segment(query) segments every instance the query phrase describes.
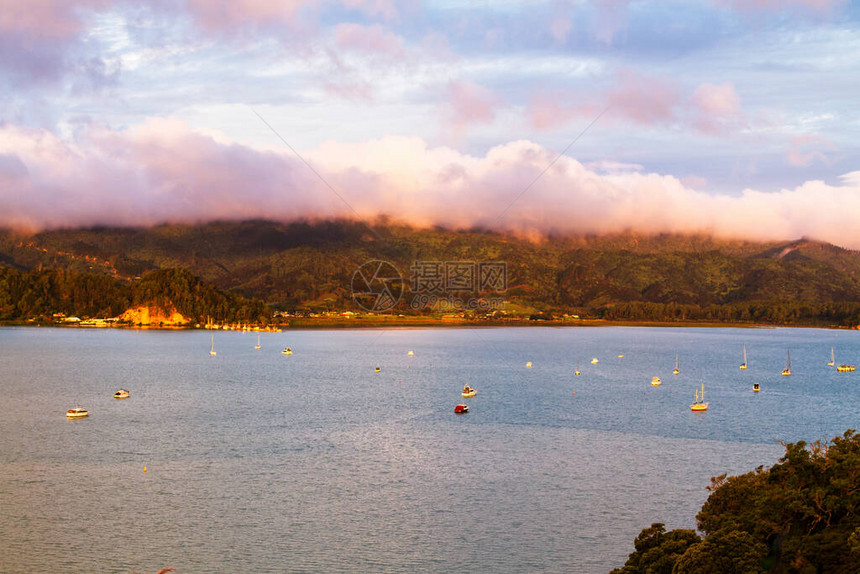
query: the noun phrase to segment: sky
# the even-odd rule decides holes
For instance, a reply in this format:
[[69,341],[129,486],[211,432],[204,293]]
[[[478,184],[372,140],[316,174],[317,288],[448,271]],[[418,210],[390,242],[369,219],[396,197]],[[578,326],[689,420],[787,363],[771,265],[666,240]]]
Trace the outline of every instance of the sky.
[[370,220],[381,214],[415,225],[478,226],[537,236],[548,233],[709,233],[723,237],[790,240],[806,237],[860,250],[860,46],[860,7],[845,0],[534,1],[302,0],[0,0],[0,225],[32,230],[72,226],[129,225],[259,218],[279,219],[350,217]]

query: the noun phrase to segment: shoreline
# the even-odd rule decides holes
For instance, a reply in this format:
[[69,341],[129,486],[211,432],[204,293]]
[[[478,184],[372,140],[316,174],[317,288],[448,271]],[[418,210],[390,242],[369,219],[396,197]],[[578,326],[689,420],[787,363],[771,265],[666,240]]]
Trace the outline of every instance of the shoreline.
[[857,328],[834,325],[820,325],[788,324],[778,325],[763,323],[726,323],[709,321],[613,321],[598,319],[560,320],[478,320],[404,317],[364,319],[327,318],[300,318],[281,323],[274,323],[264,326],[256,325],[240,328],[230,326],[216,327],[207,327],[199,325],[133,324],[85,325],[53,322],[17,321],[0,322],[0,327],[38,327],[84,329],[176,330],[196,330],[258,332],[262,333],[291,330],[339,329],[431,328],[471,328],[475,327],[496,328],[512,327],[519,328],[544,327],[569,328],[586,327],[619,327],[742,328],[757,329],[800,328],[840,330],[856,330]]

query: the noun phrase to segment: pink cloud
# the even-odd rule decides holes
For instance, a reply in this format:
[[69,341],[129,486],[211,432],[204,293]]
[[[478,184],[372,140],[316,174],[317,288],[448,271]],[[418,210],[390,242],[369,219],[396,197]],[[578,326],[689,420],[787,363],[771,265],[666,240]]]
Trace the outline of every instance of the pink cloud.
[[30,37],[34,43],[48,39],[61,39],[68,40],[77,36],[83,28],[82,12],[102,10],[112,5],[113,0],[29,0],[25,2],[18,0],[0,0],[0,32],[4,33],[25,31],[35,36]]
[[474,125],[489,124],[495,120],[495,112],[500,103],[496,95],[490,90],[482,86],[466,81],[451,81],[447,87],[445,113],[447,120],[453,131],[454,140],[459,138],[467,128]]
[[386,30],[379,25],[367,26],[349,23],[338,25],[335,30],[335,40],[337,48],[393,59],[403,58],[405,52],[403,38]]
[[341,0],[342,4],[350,8],[358,10],[369,16],[380,16],[387,20],[391,20],[397,17],[399,13],[398,8],[411,8],[410,4],[414,4],[414,1],[406,2],[395,2],[395,0]]
[[789,164],[794,167],[807,167],[818,161],[825,165],[832,165],[836,159],[834,155],[838,150],[837,146],[828,140],[816,134],[802,134],[791,137],[791,148],[786,155],[786,159]]
[[615,37],[618,32],[627,28],[628,22],[628,8],[631,0],[601,0],[594,3],[596,13],[596,17],[594,31],[595,38],[606,45],[611,45]]
[[556,44],[560,45],[566,43],[569,34],[572,27],[570,19],[566,17],[557,17],[552,20],[550,27],[550,32]]
[[641,75],[629,69],[622,69],[616,75],[614,85],[599,94],[575,94],[556,92],[539,91],[532,94],[526,109],[526,119],[532,129],[543,131],[561,128],[575,117],[594,118],[606,108],[606,121],[626,120],[645,125],[654,125],[673,121],[675,117],[675,109],[681,100],[680,91],[672,80],[664,77]]
[[575,107],[564,104],[566,97],[559,93],[552,94],[540,93],[531,95],[526,111],[528,122],[532,129],[543,131],[551,130],[564,126],[573,117],[580,114],[581,110]]
[[[540,233],[606,233],[632,230],[644,233],[675,233],[710,232],[719,236],[755,239],[793,239],[804,236],[855,248],[860,247],[860,229],[833,225],[833,214],[820,205],[838,205],[844,214],[860,214],[860,171],[844,175],[836,186],[815,180],[773,193],[746,189],[735,195],[714,195],[694,189],[703,181],[646,172],[615,162],[587,166],[565,155],[546,171],[556,153],[529,141],[515,141],[494,147],[482,156],[470,156],[448,147],[429,147],[421,138],[388,136],[364,142],[329,142],[301,153],[361,218],[371,219],[382,213],[415,225],[486,226],[530,236]],[[80,130],[77,140],[64,140],[47,131],[4,125],[0,129],[0,225],[38,228],[83,225],[144,225],[168,221],[183,222],[261,218],[284,220],[354,215],[290,150],[264,151],[193,131],[183,121],[154,119],[122,132],[92,125]],[[541,183],[518,197],[538,175]],[[501,208],[516,200],[512,208],[500,219]]]
[[609,116],[622,116],[642,124],[651,125],[671,120],[674,114],[674,110],[680,100],[680,93],[673,81],[663,77],[646,76],[638,74],[628,69],[624,69],[619,72],[616,86],[608,92],[606,98],[609,103]]
[[697,116],[695,120],[696,127],[705,132],[718,132],[736,122],[741,115],[741,101],[730,82],[720,84],[702,83],[693,93],[692,100]]

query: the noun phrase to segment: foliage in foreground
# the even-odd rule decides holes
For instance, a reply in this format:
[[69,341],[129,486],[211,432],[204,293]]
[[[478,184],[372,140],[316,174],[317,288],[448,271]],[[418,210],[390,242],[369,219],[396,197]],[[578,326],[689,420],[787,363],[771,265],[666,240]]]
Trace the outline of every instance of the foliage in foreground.
[[860,434],[849,429],[842,436],[825,443],[817,442],[809,446],[803,441],[787,444],[785,454],[776,465],[737,476],[712,478],[709,497],[697,516],[698,527],[704,537],[691,530],[665,531],[663,523],[655,523],[641,532],[634,542],[635,550],[622,568],[613,570],[611,574],[774,573],[815,573],[856,574],[860,568]]

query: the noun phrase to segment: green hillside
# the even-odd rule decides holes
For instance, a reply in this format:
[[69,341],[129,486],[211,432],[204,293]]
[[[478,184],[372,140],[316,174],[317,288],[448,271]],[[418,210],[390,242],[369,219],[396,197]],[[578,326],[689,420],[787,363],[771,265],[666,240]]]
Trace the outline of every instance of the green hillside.
[[582,317],[617,320],[702,320],[857,326],[860,322],[860,253],[813,241],[761,242],[719,240],[706,236],[620,234],[607,236],[552,237],[536,242],[503,234],[474,230],[416,229],[380,221],[371,226],[351,221],[295,222],[248,221],[185,225],[165,225],[149,228],[108,228],[53,230],[27,236],[9,231],[0,233],[0,265],[25,272],[59,268],[77,274],[96,274],[132,284],[153,270],[180,268],[223,291],[261,300],[276,310],[315,309],[358,310],[350,291],[354,273],[365,261],[384,260],[398,268],[407,290],[395,312],[408,314],[440,311],[439,307],[415,309],[408,304],[415,299],[413,262],[503,262],[507,270],[506,290],[454,286],[436,294],[464,299],[489,298],[503,299],[505,311],[547,315],[574,314]]

